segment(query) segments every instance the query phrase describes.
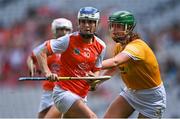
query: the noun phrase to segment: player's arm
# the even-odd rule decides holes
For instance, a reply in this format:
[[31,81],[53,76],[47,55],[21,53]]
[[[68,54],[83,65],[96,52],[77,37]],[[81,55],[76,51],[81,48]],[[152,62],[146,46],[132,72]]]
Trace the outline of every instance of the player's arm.
[[63,53],[68,48],[69,44],[69,35],[68,35],[61,37],[57,39],[54,39],[47,41],[43,44],[38,47],[40,48],[36,48],[38,49],[34,51],[35,54],[40,68],[43,74],[52,81],[54,81],[58,80],[58,78],[57,74],[51,73],[51,72],[48,66],[47,61],[47,57],[52,54],[55,53]]
[[[94,69],[92,69],[91,73],[90,71],[88,75],[91,76],[95,76],[93,77],[100,76],[100,71],[102,66],[102,62],[105,55],[106,47],[104,44],[104,48],[101,53],[98,57],[96,61],[96,65],[95,65]],[[91,80],[88,82],[90,85],[90,91],[92,91],[97,90],[95,89],[99,86],[97,85],[101,83],[104,82],[104,80],[100,81],[102,80]]]
[[47,42],[43,43],[45,44],[40,45],[34,49],[34,53],[36,57],[39,67],[42,73],[51,80],[53,81],[57,80],[57,77],[59,77],[55,74],[51,73],[51,72],[48,66],[47,61],[47,57],[53,53],[51,52],[49,52],[48,49],[47,44],[46,46]]
[[34,76],[35,68],[35,66],[32,58],[30,54],[27,59],[27,65],[29,72],[30,76]]
[[[89,83],[90,87],[89,91],[95,91],[97,89],[98,85],[97,84],[101,82],[100,81],[97,83],[95,82],[98,80],[88,80],[90,81],[86,81]],[[96,77],[100,75],[100,71],[95,71],[97,72],[89,72],[89,76],[91,76]]]
[[45,47],[43,47],[37,55],[36,53],[36,57],[40,68],[43,74],[46,74],[44,75],[51,73],[51,72],[47,64],[47,58],[49,54],[47,48]]
[[113,76],[118,70],[118,68],[116,67],[114,67],[110,69],[101,70],[101,75]]
[[100,71],[93,72],[91,71],[87,73],[86,76],[94,77],[98,77],[100,75]]
[[131,59],[132,58],[125,53],[121,52],[120,53],[113,57],[105,60],[102,62],[102,69],[107,69],[115,67],[124,63]]

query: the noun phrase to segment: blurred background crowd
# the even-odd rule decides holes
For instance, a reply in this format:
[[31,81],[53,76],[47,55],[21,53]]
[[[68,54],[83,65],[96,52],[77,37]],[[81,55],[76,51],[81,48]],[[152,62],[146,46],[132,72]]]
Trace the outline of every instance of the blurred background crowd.
[[[109,37],[108,28],[108,16],[113,12],[119,10],[127,10],[133,13],[137,20],[137,26],[136,31],[140,33],[143,39],[148,43],[155,53],[158,59],[160,66],[162,78],[164,82],[167,93],[167,108],[164,117],[180,117],[180,110],[179,112],[180,104],[179,102],[180,98],[180,52],[180,27],[180,17],[179,13],[180,9],[180,0],[151,0],[147,1],[141,0],[30,0],[0,0],[0,118],[7,117],[36,117],[41,93],[41,82],[34,82],[30,81],[22,82],[17,81],[20,76],[28,76],[26,61],[27,57],[34,47],[48,39],[52,39],[51,27],[51,23],[55,18],[64,17],[71,20],[73,24],[74,31],[78,30],[77,25],[77,13],[80,8],[86,6],[93,6],[100,10],[101,18],[97,34],[107,45],[107,52],[105,58],[111,57],[113,49],[114,43]],[[93,110],[101,117],[112,99],[120,92],[123,85],[117,74],[111,80],[106,82],[99,87],[98,90],[89,94],[89,101],[88,103]]]

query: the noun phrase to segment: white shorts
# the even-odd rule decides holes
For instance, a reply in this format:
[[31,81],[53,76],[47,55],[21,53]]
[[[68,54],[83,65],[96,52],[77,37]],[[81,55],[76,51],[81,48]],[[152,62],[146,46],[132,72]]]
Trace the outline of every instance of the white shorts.
[[134,90],[126,88],[119,94],[124,97],[132,107],[140,113],[150,118],[157,118],[162,117],[162,113],[165,111],[166,105],[166,93],[163,85],[161,85],[159,86],[151,89],[139,90]]
[[52,96],[53,91],[46,91],[44,89],[41,97],[41,99],[39,107],[39,111],[37,112],[41,112],[45,109],[53,105],[54,104]]
[[86,104],[87,101],[86,98],[83,98],[75,94],[70,91],[66,90],[64,90],[58,86],[55,86],[54,90],[53,91],[53,96],[54,102],[58,110],[63,113],[66,113],[70,108],[74,102],[80,99],[82,99],[85,104]]

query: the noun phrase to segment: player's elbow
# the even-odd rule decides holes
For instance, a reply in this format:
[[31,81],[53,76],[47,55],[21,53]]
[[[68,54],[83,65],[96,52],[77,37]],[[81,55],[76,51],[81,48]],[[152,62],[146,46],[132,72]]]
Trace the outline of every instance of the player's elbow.
[[114,59],[113,66],[113,67],[117,67],[119,64],[119,62],[115,60]]
[[119,65],[120,62],[118,62],[120,61],[115,58],[113,58],[112,61],[112,68],[113,68]]

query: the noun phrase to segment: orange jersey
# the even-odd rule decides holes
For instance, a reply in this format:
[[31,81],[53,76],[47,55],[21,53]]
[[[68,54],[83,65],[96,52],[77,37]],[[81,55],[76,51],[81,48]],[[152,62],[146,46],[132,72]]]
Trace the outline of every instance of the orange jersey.
[[157,60],[153,52],[147,44],[143,41],[139,39],[130,42],[123,50],[120,45],[117,45],[115,50],[115,54],[121,52],[125,53],[133,59],[129,61],[128,62],[121,65],[119,67],[122,78],[122,79],[128,88],[139,90],[137,89],[147,89],[155,87],[160,85],[162,82],[160,74],[159,67]]
[[[61,63],[60,62],[60,54],[54,54],[50,56],[48,56],[47,62],[48,64],[49,69],[50,67],[51,72],[57,74],[59,72]],[[53,90],[53,89],[55,85],[54,86],[54,82],[46,81],[44,81],[43,84],[43,89],[46,90]]]
[[[87,75],[85,74],[92,70],[94,72],[100,70],[101,66],[102,66],[102,62],[105,52],[105,46],[104,42],[95,36],[93,42],[91,43],[84,43],[82,39],[78,32],[75,32],[75,33],[58,38],[60,39],[54,40],[50,40],[50,41],[47,46],[49,52],[53,53],[61,53],[61,66],[60,73],[59,71],[60,76],[69,76],[82,77]],[[69,80],[67,81],[60,81],[55,83],[65,90],[69,90],[78,95],[84,98],[87,94],[89,89],[89,84],[84,80]]]
[[[59,72],[61,63],[60,60],[61,55],[59,54],[52,54],[54,55],[48,56],[47,61],[48,66],[52,73],[56,73],[57,74]],[[47,81],[43,81],[43,88],[44,90],[48,90],[52,91],[55,85],[54,86],[54,82]],[[36,58],[33,53],[32,58],[33,56],[33,60],[36,64],[37,62]]]

